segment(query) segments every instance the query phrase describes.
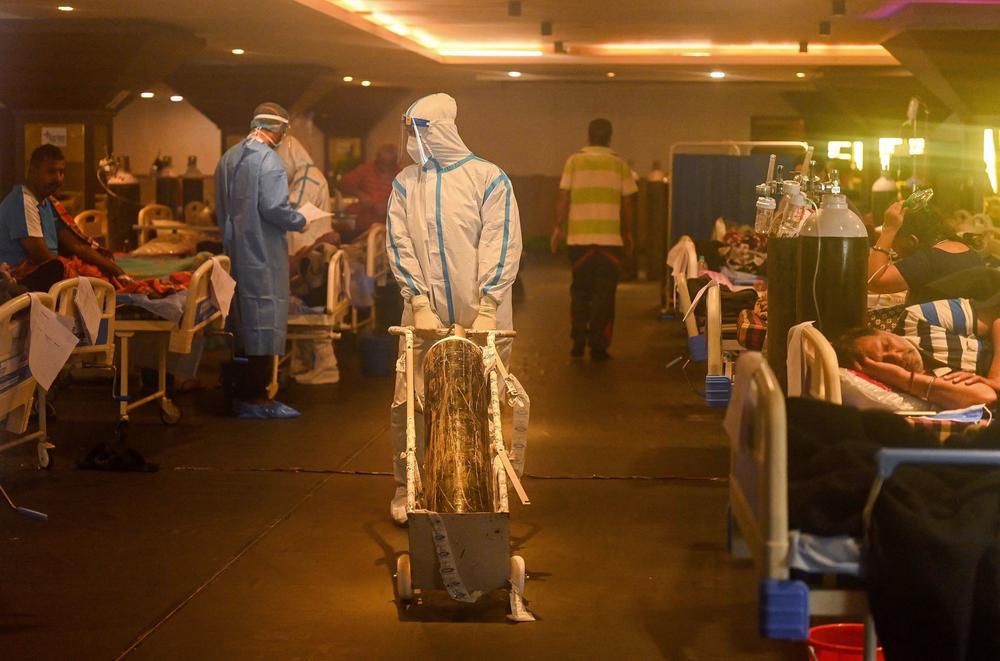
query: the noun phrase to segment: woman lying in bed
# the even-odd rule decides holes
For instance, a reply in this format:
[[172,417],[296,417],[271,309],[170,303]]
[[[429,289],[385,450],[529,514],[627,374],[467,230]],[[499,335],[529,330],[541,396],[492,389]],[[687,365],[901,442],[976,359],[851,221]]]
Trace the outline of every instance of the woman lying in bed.
[[848,366],[900,392],[909,394],[946,409],[962,408],[979,404],[995,407],[1000,389],[1000,354],[995,355],[992,347],[1000,345],[1000,321],[996,309],[978,309],[969,299],[949,299],[908,306],[896,334],[867,328],[860,328],[849,331],[839,338],[836,349],[841,366]]

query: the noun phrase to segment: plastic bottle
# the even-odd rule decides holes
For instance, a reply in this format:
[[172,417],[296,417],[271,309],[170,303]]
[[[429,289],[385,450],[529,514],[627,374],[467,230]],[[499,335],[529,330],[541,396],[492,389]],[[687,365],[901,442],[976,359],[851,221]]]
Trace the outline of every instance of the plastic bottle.
[[756,206],[755,229],[756,233],[765,234],[769,232],[776,208],[776,201],[770,197],[763,196],[757,198]]
[[708,267],[706,259],[703,255],[699,255],[698,260],[698,270],[699,276],[703,271],[708,271]]

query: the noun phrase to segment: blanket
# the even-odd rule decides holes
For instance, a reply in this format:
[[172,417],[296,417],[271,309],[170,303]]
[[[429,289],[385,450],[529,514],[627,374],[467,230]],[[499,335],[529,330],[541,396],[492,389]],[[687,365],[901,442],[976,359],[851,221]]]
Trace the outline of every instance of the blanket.
[[[903,466],[885,484],[874,509],[864,565],[870,604],[886,659],[929,660],[1000,659],[1000,536],[1000,469],[980,468]],[[926,430],[910,426],[900,417],[884,411],[864,411],[811,400],[788,399],[789,528],[825,536],[844,535],[862,538],[862,511],[875,476],[875,455],[880,447],[940,448],[937,438]],[[1000,428],[990,426],[978,432],[951,438],[951,447],[1000,449]]]

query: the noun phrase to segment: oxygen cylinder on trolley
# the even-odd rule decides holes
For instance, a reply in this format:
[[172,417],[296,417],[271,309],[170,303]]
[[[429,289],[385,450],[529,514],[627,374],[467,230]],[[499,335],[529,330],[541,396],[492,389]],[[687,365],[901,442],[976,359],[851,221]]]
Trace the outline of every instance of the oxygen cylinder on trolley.
[[426,460],[424,468],[426,508],[437,513],[494,512],[493,474],[490,453],[490,430],[488,409],[490,397],[488,381],[483,371],[482,350],[470,340],[456,335],[435,343],[427,352],[424,360]]
[[797,315],[800,320],[815,320],[817,327],[831,340],[849,329],[863,325],[866,307],[867,283],[868,240],[866,229],[860,218],[848,208],[845,194],[831,193],[824,195],[819,211],[806,220],[800,232],[800,248],[798,266]]

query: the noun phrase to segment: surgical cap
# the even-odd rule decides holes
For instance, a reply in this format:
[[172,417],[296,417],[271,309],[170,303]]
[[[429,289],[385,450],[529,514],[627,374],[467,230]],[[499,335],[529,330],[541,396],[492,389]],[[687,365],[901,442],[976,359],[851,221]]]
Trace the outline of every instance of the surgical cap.
[[259,105],[255,108],[253,117],[251,123],[251,128],[263,128],[272,130],[276,130],[289,125],[289,114],[281,105],[271,102],[267,102]]

